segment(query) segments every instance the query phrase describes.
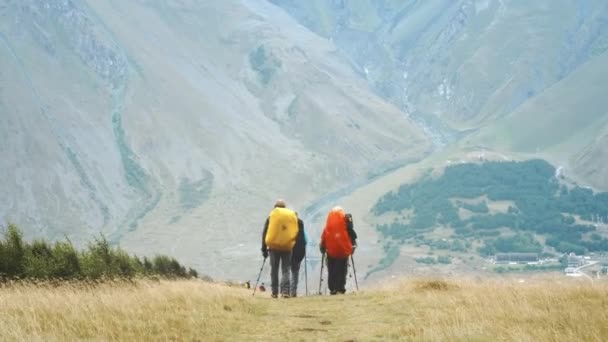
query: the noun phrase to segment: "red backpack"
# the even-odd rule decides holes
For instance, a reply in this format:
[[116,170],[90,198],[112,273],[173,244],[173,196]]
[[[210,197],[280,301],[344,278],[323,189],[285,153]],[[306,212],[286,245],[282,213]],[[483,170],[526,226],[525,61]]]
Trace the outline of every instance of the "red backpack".
[[322,243],[325,247],[329,256],[333,258],[346,258],[352,254],[352,244],[349,236],[347,232],[347,224],[344,211],[341,209],[334,208],[329,212],[324,230],[321,237]]

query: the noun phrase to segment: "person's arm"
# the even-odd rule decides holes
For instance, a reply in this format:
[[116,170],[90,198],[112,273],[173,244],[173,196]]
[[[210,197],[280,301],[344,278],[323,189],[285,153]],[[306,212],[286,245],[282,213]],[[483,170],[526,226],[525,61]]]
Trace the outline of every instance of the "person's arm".
[[265,240],[268,228],[269,223],[269,219],[268,217],[265,223],[263,232],[262,237],[262,246],[261,250],[264,257],[265,259],[268,255],[268,251],[267,246],[265,242]]

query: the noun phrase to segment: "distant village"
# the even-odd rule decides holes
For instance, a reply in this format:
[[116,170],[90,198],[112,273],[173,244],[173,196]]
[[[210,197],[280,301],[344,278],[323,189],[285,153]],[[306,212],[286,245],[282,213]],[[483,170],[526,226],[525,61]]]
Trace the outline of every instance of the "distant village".
[[494,265],[529,265],[534,266],[539,265],[558,265],[560,264],[564,266],[563,271],[566,276],[577,277],[582,276],[599,279],[600,277],[608,275],[608,254],[604,253],[597,254],[591,253],[588,255],[577,255],[573,253],[565,254],[557,258],[541,258],[539,254],[535,253],[500,253],[489,259]]

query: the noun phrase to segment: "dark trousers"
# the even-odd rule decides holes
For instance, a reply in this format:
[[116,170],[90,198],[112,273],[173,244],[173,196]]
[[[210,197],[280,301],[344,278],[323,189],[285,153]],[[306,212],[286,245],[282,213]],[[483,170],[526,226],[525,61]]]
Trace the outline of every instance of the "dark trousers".
[[328,286],[331,294],[340,293],[345,293],[345,289],[347,270],[347,264],[348,260],[347,258],[341,259],[337,258],[333,258],[328,255],[327,258],[328,280]]
[[292,258],[291,271],[291,284],[290,293],[291,297],[296,297],[297,295],[297,290],[299,279],[300,268],[302,260],[303,259],[297,260],[294,258]]
[[290,295],[290,285],[291,255],[291,251],[286,252],[280,251],[276,251],[270,250],[269,252],[271,269],[271,284],[272,294],[279,294],[279,266],[281,270],[281,274],[280,291],[282,295]]

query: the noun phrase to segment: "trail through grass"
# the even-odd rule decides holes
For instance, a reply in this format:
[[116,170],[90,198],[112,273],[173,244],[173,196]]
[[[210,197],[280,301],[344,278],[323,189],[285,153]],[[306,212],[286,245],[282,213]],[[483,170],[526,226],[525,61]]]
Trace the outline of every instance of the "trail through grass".
[[152,340],[195,341],[269,340],[274,341],[326,340],[333,341],[417,340],[424,341],[549,341],[564,340],[605,341],[608,333],[608,282],[585,283],[563,278],[552,278],[523,282],[501,279],[477,281],[469,280],[412,280],[341,296],[316,296],[285,299],[270,299],[268,293],[259,293],[253,298],[249,290],[195,281],[143,281],[135,284],[109,283],[93,286],[75,283],[52,286],[48,284],[19,284],[0,288],[0,340],[42,340],[46,341],[89,340],[147,341]]

